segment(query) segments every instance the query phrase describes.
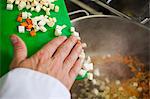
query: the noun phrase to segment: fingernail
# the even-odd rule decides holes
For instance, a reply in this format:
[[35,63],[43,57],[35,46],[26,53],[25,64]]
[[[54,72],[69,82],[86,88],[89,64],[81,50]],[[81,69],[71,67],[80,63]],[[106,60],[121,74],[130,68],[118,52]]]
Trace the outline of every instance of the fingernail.
[[15,36],[11,36],[11,40],[13,44],[16,44],[17,42],[17,38]]

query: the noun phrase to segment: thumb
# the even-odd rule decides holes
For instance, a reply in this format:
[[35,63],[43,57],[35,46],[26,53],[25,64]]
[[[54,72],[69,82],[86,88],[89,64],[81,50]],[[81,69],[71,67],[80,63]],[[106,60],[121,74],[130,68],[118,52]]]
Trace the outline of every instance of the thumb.
[[14,49],[14,55],[13,62],[16,62],[16,65],[25,59],[26,59],[27,55],[27,50],[26,46],[24,42],[21,38],[16,35],[12,35],[11,37],[11,41],[13,45]]

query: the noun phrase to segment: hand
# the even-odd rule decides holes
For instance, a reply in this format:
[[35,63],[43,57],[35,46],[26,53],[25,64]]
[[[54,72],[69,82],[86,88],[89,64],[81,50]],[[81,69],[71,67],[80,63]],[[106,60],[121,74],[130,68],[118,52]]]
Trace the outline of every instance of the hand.
[[41,72],[49,75],[54,77],[60,81],[69,89],[70,89],[74,82],[76,77],[77,76],[80,69],[81,69],[84,58],[79,56],[82,50],[82,45],[80,41],[78,41],[76,37],[72,36],[71,37],[67,39],[67,37],[63,36],[58,37],[54,39],[44,46],[44,47],[31,57],[27,58],[27,49],[25,43],[18,36],[14,35],[12,35],[11,38],[12,43],[14,47],[14,57],[10,66],[12,68],[10,69],[19,68],[27,68]]

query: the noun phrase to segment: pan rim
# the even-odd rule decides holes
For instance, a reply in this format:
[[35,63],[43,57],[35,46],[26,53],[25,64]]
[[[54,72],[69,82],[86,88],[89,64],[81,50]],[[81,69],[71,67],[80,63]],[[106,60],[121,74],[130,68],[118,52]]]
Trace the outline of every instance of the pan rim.
[[147,27],[135,21],[131,20],[125,18],[112,15],[88,15],[90,16],[85,16],[77,18],[76,18],[72,20],[71,21],[72,24],[78,21],[86,19],[95,18],[115,18],[120,20],[127,21],[139,26],[140,27],[145,29],[149,31],[150,33],[150,29]]

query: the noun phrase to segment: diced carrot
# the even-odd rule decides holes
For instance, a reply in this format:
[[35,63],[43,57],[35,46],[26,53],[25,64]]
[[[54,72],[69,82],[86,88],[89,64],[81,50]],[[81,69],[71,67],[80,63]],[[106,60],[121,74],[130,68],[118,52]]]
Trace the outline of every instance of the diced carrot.
[[32,24],[32,20],[28,18],[27,17],[26,21],[28,24]]
[[22,22],[22,17],[20,16],[18,16],[17,20],[18,22]]
[[34,26],[30,24],[25,27],[28,29],[30,29]]
[[24,22],[19,25],[24,26],[26,26],[24,27],[28,26],[27,22]]
[[32,30],[30,33],[31,36],[36,36],[36,34],[35,30]]
[[136,75],[137,79],[138,78],[142,77],[143,73],[142,72],[138,72]]

